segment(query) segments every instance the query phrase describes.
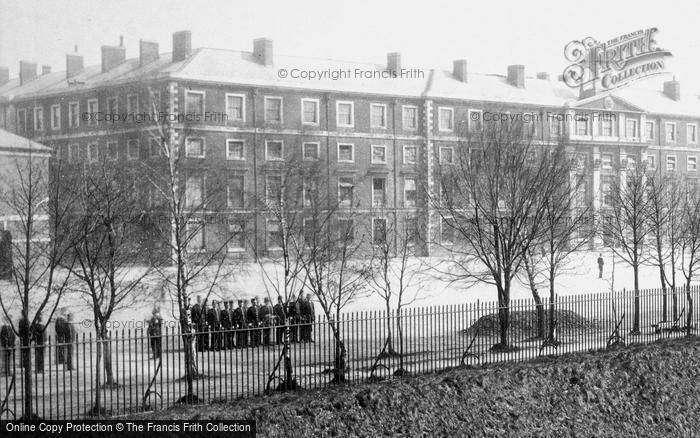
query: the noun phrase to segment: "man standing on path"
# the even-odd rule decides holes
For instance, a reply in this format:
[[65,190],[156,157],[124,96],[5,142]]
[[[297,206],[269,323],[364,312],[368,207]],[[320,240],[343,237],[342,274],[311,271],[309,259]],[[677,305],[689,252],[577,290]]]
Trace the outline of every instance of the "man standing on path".
[[3,369],[5,374],[10,375],[14,368],[14,351],[16,337],[8,317],[7,320],[0,329],[0,346],[3,352],[2,358],[3,364]]
[[599,270],[599,279],[602,278],[603,272],[604,261],[602,257],[602,253],[599,253],[599,258],[598,256],[597,262]]

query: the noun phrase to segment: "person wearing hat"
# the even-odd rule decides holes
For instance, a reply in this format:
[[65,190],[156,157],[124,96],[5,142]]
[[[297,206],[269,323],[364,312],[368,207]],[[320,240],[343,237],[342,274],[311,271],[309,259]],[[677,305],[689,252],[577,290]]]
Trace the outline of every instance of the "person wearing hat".
[[236,348],[246,348],[248,344],[247,339],[247,332],[246,311],[247,301],[242,300],[238,300],[238,307],[234,310],[233,319],[234,328],[236,329]]
[[148,328],[148,332],[150,343],[151,350],[153,355],[153,359],[160,359],[162,351],[162,320],[159,309],[155,307],[152,312],[152,316],[149,321]]

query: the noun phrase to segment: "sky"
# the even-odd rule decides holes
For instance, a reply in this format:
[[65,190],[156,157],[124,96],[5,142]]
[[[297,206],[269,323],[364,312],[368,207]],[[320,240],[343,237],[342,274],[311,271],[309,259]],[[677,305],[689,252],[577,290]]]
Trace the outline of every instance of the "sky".
[[128,57],[138,57],[138,39],[158,41],[162,53],[171,51],[172,31],[191,29],[193,47],[208,47],[250,51],[253,38],[268,37],[274,39],[274,53],[364,62],[385,63],[387,52],[401,52],[404,66],[451,70],[453,59],[467,59],[469,71],[505,74],[508,64],[525,64],[527,76],[543,70],[556,77],[567,66],[562,50],[568,42],[590,36],[602,41],[640,29],[658,27],[657,44],[673,54],[666,67],[681,81],[682,90],[700,93],[700,36],[697,31],[697,20],[700,15],[700,2],[696,0],[668,1],[505,1],[458,1],[432,0],[424,2],[364,0],[338,2],[326,0],[248,1],[115,0],[107,1],[74,0],[70,1],[0,0],[0,66],[9,66],[12,77],[16,76],[20,59],[51,65],[54,71],[65,70],[65,55],[77,46],[87,65],[100,63],[100,45],[117,45],[123,35]]

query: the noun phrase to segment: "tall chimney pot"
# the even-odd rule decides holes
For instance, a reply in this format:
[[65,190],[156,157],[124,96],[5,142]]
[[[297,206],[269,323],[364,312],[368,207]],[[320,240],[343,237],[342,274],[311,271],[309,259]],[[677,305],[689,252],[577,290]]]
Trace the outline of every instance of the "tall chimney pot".
[[184,30],[173,33],[172,42],[173,46],[172,55],[172,62],[178,62],[186,60],[191,54],[192,50],[191,39],[191,31],[187,30]]
[[37,64],[27,61],[20,61],[20,85],[23,85],[37,78]]
[[468,71],[467,66],[467,60],[461,59],[453,61],[453,76],[458,80],[465,83],[467,82],[467,75]]
[[273,66],[273,41],[268,38],[258,38],[253,41],[253,49],[254,58],[261,64],[265,66]]
[[394,72],[398,75],[400,75],[402,66],[401,59],[401,54],[397,52],[387,53],[387,71]]
[[509,65],[507,71],[507,78],[509,83],[514,86],[518,88],[525,88],[525,69],[524,65]]

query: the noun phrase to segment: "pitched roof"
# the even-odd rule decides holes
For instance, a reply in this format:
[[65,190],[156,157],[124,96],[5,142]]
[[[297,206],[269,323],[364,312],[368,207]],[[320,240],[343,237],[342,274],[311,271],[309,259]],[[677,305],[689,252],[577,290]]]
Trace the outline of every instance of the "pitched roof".
[[10,151],[25,152],[51,153],[52,149],[42,144],[20,136],[10,132],[0,129],[0,150]]
[[[141,66],[138,58],[129,59],[103,74],[99,65],[86,67],[81,73],[67,81],[64,72],[56,72],[38,76],[35,80],[20,86],[17,78],[0,87],[0,100],[29,98],[57,93],[72,92],[142,80],[165,78],[213,82],[226,84],[276,88],[278,87],[323,92],[372,94],[405,97],[426,97],[563,107],[574,106],[579,102],[577,89],[568,88],[562,81],[526,78],[524,88],[512,86],[504,75],[469,73],[466,82],[461,82],[449,71],[430,69],[419,69],[422,74],[406,78],[386,78],[386,66],[378,64],[276,55],[273,67],[259,64],[251,52],[208,48],[198,48],[185,61],[173,62],[171,53],[160,54],[159,60]],[[667,97],[660,91],[646,90],[632,86],[610,93],[648,112],[681,116],[700,117],[700,97],[686,94],[678,102]],[[295,71],[314,72],[322,77],[309,79],[292,77]],[[280,69],[286,69],[288,76],[279,75]],[[350,76],[332,77],[348,71]]]

